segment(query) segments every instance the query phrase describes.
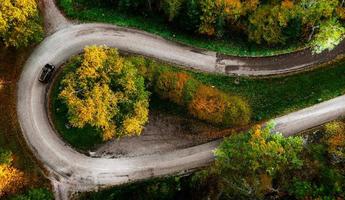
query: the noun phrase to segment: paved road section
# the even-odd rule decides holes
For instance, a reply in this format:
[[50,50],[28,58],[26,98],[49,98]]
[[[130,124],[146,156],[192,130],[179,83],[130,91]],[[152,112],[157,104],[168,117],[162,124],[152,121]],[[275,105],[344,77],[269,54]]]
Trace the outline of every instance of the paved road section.
[[[193,63],[202,61],[206,70],[207,63],[215,62],[211,55],[203,57],[187,48],[178,51],[181,55],[169,54],[176,51],[167,43],[157,46],[155,40],[150,41],[140,38],[144,36],[135,32],[129,32],[102,24],[88,24],[73,26],[67,29],[63,29],[49,37],[36,49],[26,63],[18,85],[18,116],[24,136],[36,155],[55,176],[72,186],[77,190],[86,190],[101,186],[107,186],[157,176],[180,172],[209,164],[213,159],[212,150],[217,146],[218,141],[168,153],[130,158],[109,159],[88,157],[75,151],[59,138],[50,125],[47,114],[45,103],[47,86],[38,82],[38,77],[43,64],[50,63],[59,66],[72,55],[81,52],[85,45],[96,44],[105,44],[109,46],[120,46],[124,50],[147,55],[153,52],[171,61],[182,63],[189,62],[189,58],[194,58]],[[277,119],[278,125],[278,130],[289,135],[298,131],[310,128],[343,115],[345,111],[345,96]],[[138,39],[138,42],[130,42],[131,38]]]
[[289,114],[279,118],[275,119],[276,124],[277,122],[276,130],[283,133],[286,136],[288,136],[301,132],[310,128],[313,128],[328,122],[345,116],[345,95],[344,95],[308,108]]
[[[217,147],[219,140],[209,143],[189,148],[166,153],[128,158],[109,159],[105,158],[91,158],[79,153],[71,148],[56,135],[48,120],[45,103],[47,86],[38,82],[39,73],[44,64],[49,63],[59,66],[71,56],[81,52],[85,45],[90,45],[94,44],[105,45],[118,48],[123,51],[140,54],[203,71],[229,74],[250,75],[268,75],[284,73],[304,69],[312,64],[320,63],[331,60],[345,51],[343,42],[336,50],[320,55],[312,56],[308,50],[276,57],[266,58],[239,58],[222,56],[215,53],[196,49],[180,45],[140,31],[101,24],[88,24],[61,26],[57,23],[50,22],[58,31],[45,39],[35,50],[24,67],[18,86],[18,103],[17,107],[18,117],[25,139],[37,157],[51,173],[51,177],[58,199],[67,199],[67,190],[82,191],[95,189],[101,186],[109,186],[142,179],[164,175],[183,172],[207,165],[214,159],[212,150]],[[277,129],[287,135],[316,126],[344,115],[345,111],[345,97],[340,97],[335,99],[277,119],[278,124]],[[54,21],[54,15],[47,19]],[[55,4],[45,4],[53,6]]]
[[55,5],[54,0],[40,0],[39,3],[40,10],[44,12],[42,12],[44,19],[44,25],[46,33],[50,35],[59,30],[65,28],[72,25],[70,21],[63,16],[62,14]]
[[123,28],[112,25],[98,24],[86,24],[74,25],[64,17],[55,5],[53,0],[41,0],[41,5],[45,19],[46,30],[50,33],[55,32],[55,38],[59,37],[61,41],[70,43],[70,40],[79,40],[79,45],[90,44],[106,44],[121,50],[139,54],[176,64],[202,71],[232,75],[255,76],[271,76],[292,73],[309,69],[317,65],[331,61],[341,55],[345,55],[345,40],[331,51],[326,51],[320,54],[313,55],[309,49],[307,49],[283,55],[267,57],[243,57],[227,56],[214,52],[183,45],[178,43],[166,40],[160,37],[146,32],[128,28]]

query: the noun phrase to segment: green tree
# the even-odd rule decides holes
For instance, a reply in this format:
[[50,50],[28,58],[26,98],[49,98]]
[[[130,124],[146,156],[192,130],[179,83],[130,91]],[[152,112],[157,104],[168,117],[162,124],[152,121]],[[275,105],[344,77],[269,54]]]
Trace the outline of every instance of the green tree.
[[301,137],[285,137],[279,133],[273,132],[274,123],[270,123],[264,128],[258,126],[248,132],[233,135],[223,141],[215,152],[216,160],[215,168],[216,168],[224,186],[224,194],[231,196],[233,195],[241,197],[252,198],[263,198],[265,193],[277,190],[277,188],[273,188],[273,183],[280,174],[285,173],[291,170],[301,168],[303,164],[303,162],[299,155],[302,151],[303,147],[303,142]]
[[183,3],[183,0],[163,0],[163,6],[165,14],[168,16],[168,19],[170,22],[174,20],[174,18],[178,15],[180,10]]
[[265,5],[261,6],[249,17],[248,36],[250,40],[255,42],[259,44],[265,42],[271,45],[280,44],[284,44],[288,38],[284,35],[283,31],[288,25],[291,19],[295,16],[294,7],[286,6],[288,5],[282,4],[283,5],[277,4],[279,5]]
[[201,13],[200,20],[199,33],[211,36],[215,35],[216,31],[215,26],[218,14],[216,1],[212,0],[200,0]]
[[326,50],[330,50],[329,51],[333,49],[344,39],[345,35],[345,27],[340,24],[336,19],[332,19],[327,21],[320,24],[320,28],[318,33],[315,36],[311,43],[312,49],[314,53],[320,53]]
[[186,30],[191,32],[195,32],[199,29],[200,21],[201,10],[200,9],[200,1],[198,0],[185,0],[180,12],[180,14],[178,17],[177,21],[180,27],[185,29]]
[[327,19],[325,20],[332,18],[333,15],[340,1],[336,0],[316,0],[318,1],[312,0],[301,0],[300,4],[299,2],[300,16],[301,16],[303,20],[303,24],[307,25],[310,28],[319,24],[322,19]]

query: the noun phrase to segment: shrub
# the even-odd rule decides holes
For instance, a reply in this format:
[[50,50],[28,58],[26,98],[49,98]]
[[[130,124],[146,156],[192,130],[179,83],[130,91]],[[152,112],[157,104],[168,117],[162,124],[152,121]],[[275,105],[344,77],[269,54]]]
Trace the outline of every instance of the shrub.
[[250,122],[250,111],[249,107],[245,101],[239,97],[235,96],[230,96],[216,89],[201,83],[186,73],[180,72],[166,71],[161,73],[160,73],[155,84],[155,91],[161,98],[169,100],[179,105],[186,106],[189,113],[197,118],[214,124],[227,126],[238,125],[244,125]]
[[183,96],[184,88],[187,82],[191,77],[188,74],[184,73],[169,72],[165,72],[160,75],[157,80],[155,90],[163,99],[168,99],[173,102],[177,104],[182,105],[184,104],[184,100]]
[[139,74],[145,78],[146,82],[146,83],[149,87],[153,85],[158,75],[159,71],[159,67],[156,61],[151,59],[147,59],[142,56],[130,56],[132,57],[128,57],[128,59],[137,69]]
[[340,159],[341,160],[345,160],[345,124],[342,122],[331,122],[327,124],[326,123],[325,130],[327,135],[326,136],[326,143],[328,151],[330,154]]
[[228,103],[228,99],[226,95],[213,88],[203,85],[197,89],[197,90],[191,102],[188,107],[189,112],[194,116],[202,120],[209,121],[209,122],[217,124],[221,124],[223,121],[224,116],[226,108]]
[[251,110],[247,102],[246,102],[241,98],[237,96],[229,96],[228,99],[227,107],[226,107],[224,115],[223,122],[226,126],[231,125],[245,125],[249,123],[251,118]]

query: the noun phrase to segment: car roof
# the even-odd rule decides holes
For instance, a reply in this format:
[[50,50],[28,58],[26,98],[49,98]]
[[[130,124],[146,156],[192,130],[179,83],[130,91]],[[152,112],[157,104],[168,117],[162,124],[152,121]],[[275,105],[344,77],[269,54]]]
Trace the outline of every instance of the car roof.
[[55,67],[55,66],[51,64],[47,64],[46,63],[45,68],[50,68],[51,69]]

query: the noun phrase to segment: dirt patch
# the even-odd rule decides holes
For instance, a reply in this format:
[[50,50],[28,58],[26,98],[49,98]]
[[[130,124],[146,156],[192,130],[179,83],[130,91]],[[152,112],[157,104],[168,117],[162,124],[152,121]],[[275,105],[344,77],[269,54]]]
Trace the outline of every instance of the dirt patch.
[[188,117],[183,117],[167,113],[163,111],[154,110],[150,112],[149,122],[140,136],[136,137],[126,137],[110,141],[98,148],[94,153],[90,153],[95,157],[105,157],[110,158],[127,157],[131,157],[147,155],[158,153],[170,152],[176,150],[185,148],[205,143],[223,136],[221,135],[214,137],[209,137],[210,133],[219,132],[221,129]]

